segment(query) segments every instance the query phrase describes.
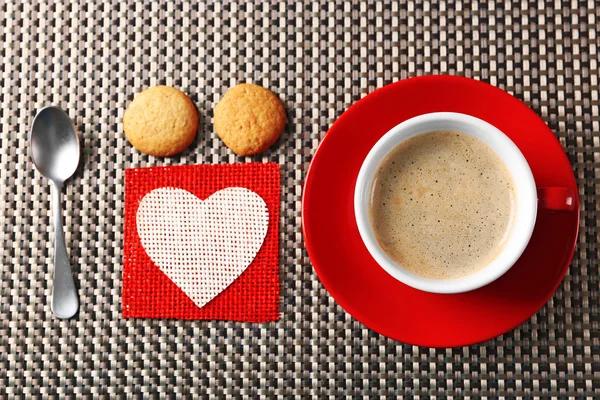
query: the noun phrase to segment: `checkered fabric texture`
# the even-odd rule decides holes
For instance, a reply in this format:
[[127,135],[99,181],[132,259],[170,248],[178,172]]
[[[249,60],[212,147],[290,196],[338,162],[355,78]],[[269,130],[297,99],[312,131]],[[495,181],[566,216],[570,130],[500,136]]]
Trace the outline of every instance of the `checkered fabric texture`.
[[[594,0],[481,1],[368,1],[206,2],[194,4],[116,1],[60,3],[0,1],[0,221],[1,265],[0,274],[0,397],[135,397],[139,395],[201,397],[429,398],[449,396],[475,398],[522,397],[591,398],[600,396],[599,230],[600,146],[598,39],[600,32],[600,7]],[[319,282],[304,248],[301,231],[301,197],[303,180],[314,150],[332,122],[355,101],[383,85],[403,78],[434,73],[449,73],[476,78],[505,89],[536,110],[558,136],[573,165],[581,198],[580,241],[568,274],[548,304],[519,328],[480,345],[451,349],[429,349],[395,342],[367,329],[339,307]],[[129,167],[273,160],[282,166],[280,237],[281,320],[265,324],[231,322],[122,319],[121,305],[123,243],[124,169]],[[28,129],[37,110],[50,103],[63,107],[74,120],[84,143],[83,166],[65,190],[65,231],[82,307],[74,320],[60,321],[50,313],[52,236],[49,186],[28,160]],[[158,160],[135,151],[123,137],[122,115],[135,93],[155,84],[173,85],[188,93],[201,112],[202,129],[197,141],[179,157]],[[232,154],[213,133],[213,108],[229,86],[246,81],[256,82],[276,92],[285,103],[289,120],[282,139],[264,155],[245,159]]]

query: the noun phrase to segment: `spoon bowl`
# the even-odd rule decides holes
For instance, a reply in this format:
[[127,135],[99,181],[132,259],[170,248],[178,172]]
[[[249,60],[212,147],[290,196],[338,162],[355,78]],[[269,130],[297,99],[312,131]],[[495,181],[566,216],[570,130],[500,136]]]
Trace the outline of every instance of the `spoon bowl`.
[[58,107],[52,106],[41,109],[34,119],[32,126],[30,139],[31,145],[31,155],[33,162],[40,173],[54,182],[63,183],[75,172],[79,163],[80,155],[80,146],[79,139],[72,122],[68,115]]
[[60,195],[64,182],[71,177],[78,167],[80,156],[80,146],[79,139],[72,122],[68,115],[58,107],[52,106],[41,109],[34,119],[30,133],[30,148],[32,161],[41,174],[52,181],[52,202],[54,222],[54,280],[52,290],[51,309],[58,318],[69,318],[75,315],[79,306],[77,294],[73,279],[71,267],[65,244],[62,221],[62,213]]

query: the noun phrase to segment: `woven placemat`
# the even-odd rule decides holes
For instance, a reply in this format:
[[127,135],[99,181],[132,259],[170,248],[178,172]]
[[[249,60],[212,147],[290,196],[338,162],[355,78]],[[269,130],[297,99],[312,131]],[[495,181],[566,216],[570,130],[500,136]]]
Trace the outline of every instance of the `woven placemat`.
[[[600,7],[593,1],[413,1],[349,2],[308,1],[181,4],[177,2],[25,2],[8,0],[0,3],[0,180],[1,266],[0,273],[0,397],[75,396],[82,398],[180,394],[192,397],[308,397],[327,398],[465,396],[472,397],[600,397],[599,268],[598,257],[600,146],[598,46]],[[524,325],[498,338],[472,347],[438,350],[399,344],[367,329],[342,310],[326,292],[313,271],[303,246],[300,219],[303,178],[315,148],[328,127],[349,105],[375,89],[398,79],[432,73],[449,73],[478,78],[508,91],[529,104],[557,134],[573,165],[581,197],[581,238],[568,274],[551,301]],[[121,304],[125,167],[252,161],[274,161],[281,165],[280,271],[281,281],[281,320],[265,324],[231,322],[122,319]],[[77,318],[63,322],[51,316],[49,305],[52,253],[49,185],[28,161],[27,132],[35,111],[47,104],[60,105],[73,117],[84,142],[83,166],[65,190],[65,233],[79,288],[81,308]],[[162,160],[148,157],[132,149],[122,134],[122,117],[126,105],[138,91],[158,83],[176,86],[188,93],[201,112],[202,131],[196,142],[181,156]],[[289,121],[282,139],[263,156],[242,159],[232,154],[213,133],[213,108],[228,87],[243,81],[256,82],[276,92],[285,103]]]

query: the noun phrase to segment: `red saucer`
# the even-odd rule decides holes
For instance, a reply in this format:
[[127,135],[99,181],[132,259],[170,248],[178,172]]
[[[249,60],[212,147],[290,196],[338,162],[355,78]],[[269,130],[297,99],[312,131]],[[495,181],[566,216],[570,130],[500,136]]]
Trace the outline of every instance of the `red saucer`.
[[349,313],[368,327],[386,336],[409,344],[436,347],[452,347],[477,343],[505,333],[527,320],[548,301],[566,273],[574,252],[579,224],[579,198],[575,197],[575,210],[570,212],[552,212],[539,210],[535,230],[529,245],[520,259],[504,276],[491,284],[472,292],[449,295],[431,294],[408,287],[387,274],[372,258],[361,240],[354,217],[353,195],[356,179],[362,163],[372,146],[391,128],[405,120],[424,113],[450,111],[473,115],[494,125],[510,137],[528,160],[538,187],[565,187],[577,194],[576,182],[569,162],[561,146],[545,122],[524,104],[506,92],[484,83],[466,78],[447,76],[428,76],[399,81],[375,91],[349,108],[332,126],[317,150],[309,168],[304,188],[302,213],[304,237],[310,258],[321,281],[338,303]]

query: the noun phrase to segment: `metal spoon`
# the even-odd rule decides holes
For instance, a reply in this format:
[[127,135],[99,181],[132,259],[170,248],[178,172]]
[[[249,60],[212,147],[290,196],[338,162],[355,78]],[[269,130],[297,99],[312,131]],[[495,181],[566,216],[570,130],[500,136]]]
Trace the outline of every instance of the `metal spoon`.
[[79,139],[72,122],[68,115],[58,107],[51,106],[41,109],[34,119],[30,133],[30,152],[33,162],[40,173],[52,182],[52,202],[54,222],[54,282],[52,292],[51,309],[58,318],[69,318],[75,315],[79,306],[78,298],[72,275],[71,267],[66,248],[63,230],[60,194],[64,183],[76,171],[80,157],[80,148]]

